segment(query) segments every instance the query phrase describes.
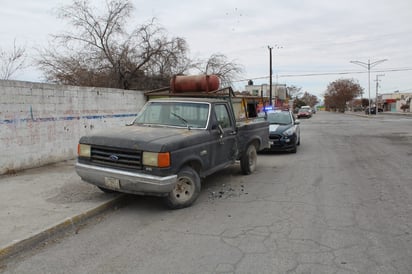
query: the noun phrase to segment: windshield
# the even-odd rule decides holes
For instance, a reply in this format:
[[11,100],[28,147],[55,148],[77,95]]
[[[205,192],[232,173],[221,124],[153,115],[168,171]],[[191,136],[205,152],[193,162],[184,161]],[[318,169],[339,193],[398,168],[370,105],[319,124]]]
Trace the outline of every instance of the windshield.
[[133,124],[156,125],[195,128],[206,128],[209,114],[209,104],[205,103],[183,102],[163,102],[165,101],[157,102],[148,102],[143,110],[137,117]]
[[287,112],[271,112],[267,113],[267,121],[271,124],[279,124],[284,125],[292,123],[292,119],[290,114]]

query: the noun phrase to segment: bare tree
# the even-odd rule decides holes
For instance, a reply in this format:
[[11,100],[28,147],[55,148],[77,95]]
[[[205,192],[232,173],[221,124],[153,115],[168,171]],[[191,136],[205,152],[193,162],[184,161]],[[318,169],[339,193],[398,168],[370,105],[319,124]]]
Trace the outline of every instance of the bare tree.
[[13,48],[10,52],[0,49],[0,79],[6,80],[11,78],[16,72],[25,68],[26,66],[26,57],[25,53],[26,51],[25,47],[19,46],[16,45],[16,40],[14,40],[13,47]]
[[232,81],[239,76],[243,72],[243,68],[238,64],[233,61],[229,61],[225,55],[216,53],[211,55],[208,60],[203,62],[199,62],[196,66],[203,74],[214,74],[218,76],[221,80],[221,86],[232,86]]
[[303,98],[299,98],[305,103],[305,105],[312,107],[313,107],[319,102],[317,97],[314,95],[310,94],[307,92],[305,92],[302,97]]
[[187,44],[185,40],[181,38],[176,38],[169,41],[164,41],[162,42],[164,46],[161,52],[154,58],[148,62],[146,70],[152,74],[158,74],[164,76],[168,76],[178,74],[182,74],[189,70],[192,66],[191,61],[186,55],[188,48]]
[[162,28],[158,26],[155,19],[145,24],[138,26],[129,33],[126,30],[126,22],[131,16],[133,6],[130,0],[107,0],[105,10],[102,14],[97,14],[97,9],[89,5],[89,1],[75,0],[71,5],[60,7],[59,12],[59,17],[68,21],[73,28],[73,31],[55,35],[53,42],[48,48],[42,51],[38,63],[45,73],[47,80],[67,84],[102,86],[124,88],[149,88],[141,84],[147,84],[147,76],[157,78],[164,82],[167,77],[168,80],[173,73],[184,71],[187,66],[187,58],[185,58],[188,48],[184,39],[178,38],[169,39]]

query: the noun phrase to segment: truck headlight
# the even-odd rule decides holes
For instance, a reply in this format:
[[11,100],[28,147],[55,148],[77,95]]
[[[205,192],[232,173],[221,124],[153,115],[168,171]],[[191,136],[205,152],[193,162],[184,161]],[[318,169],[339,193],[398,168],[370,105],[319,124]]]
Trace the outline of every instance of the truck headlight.
[[170,165],[170,153],[168,152],[159,153],[153,152],[143,152],[143,165],[147,166],[160,167],[169,167]]
[[90,158],[91,156],[91,147],[90,145],[82,144],[78,144],[78,156],[81,157],[85,157]]

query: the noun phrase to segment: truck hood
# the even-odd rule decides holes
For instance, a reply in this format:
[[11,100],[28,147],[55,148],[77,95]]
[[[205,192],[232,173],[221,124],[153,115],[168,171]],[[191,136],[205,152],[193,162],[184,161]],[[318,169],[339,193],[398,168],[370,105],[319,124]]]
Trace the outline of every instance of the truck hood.
[[169,151],[179,149],[180,147],[201,142],[207,139],[206,136],[210,134],[209,131],[202,129],[195,129],[164,127],[154,127],[134,125],[124,127],[114,128],[103,130],[80,138],[80,143],[101,146],[140,150],[157,151]]

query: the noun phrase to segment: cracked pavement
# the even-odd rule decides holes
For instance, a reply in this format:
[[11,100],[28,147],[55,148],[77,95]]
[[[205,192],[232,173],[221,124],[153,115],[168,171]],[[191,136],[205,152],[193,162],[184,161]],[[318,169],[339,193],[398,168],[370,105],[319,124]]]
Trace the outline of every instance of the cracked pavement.
[[193,207],[172,211],[165,210],[158,198],[144,197],[129,197],[130,205],[108,213],[76,234],[67,235],[56,243],[38,249],[8,264],[4,273],[39,273],[43,272],[60,273],[412,273],[412,172],[411,168],[412,140],[405,132],[412,132],[412,119],[394,123],[385,119],[369,120],[347,115],[319,112],[312,118],[301,122],[302,143],[296,154],[278,153],[259,154],[257,172],[249,176],[241,175],[239,166],[235,165],[205,179],[200,197]]

